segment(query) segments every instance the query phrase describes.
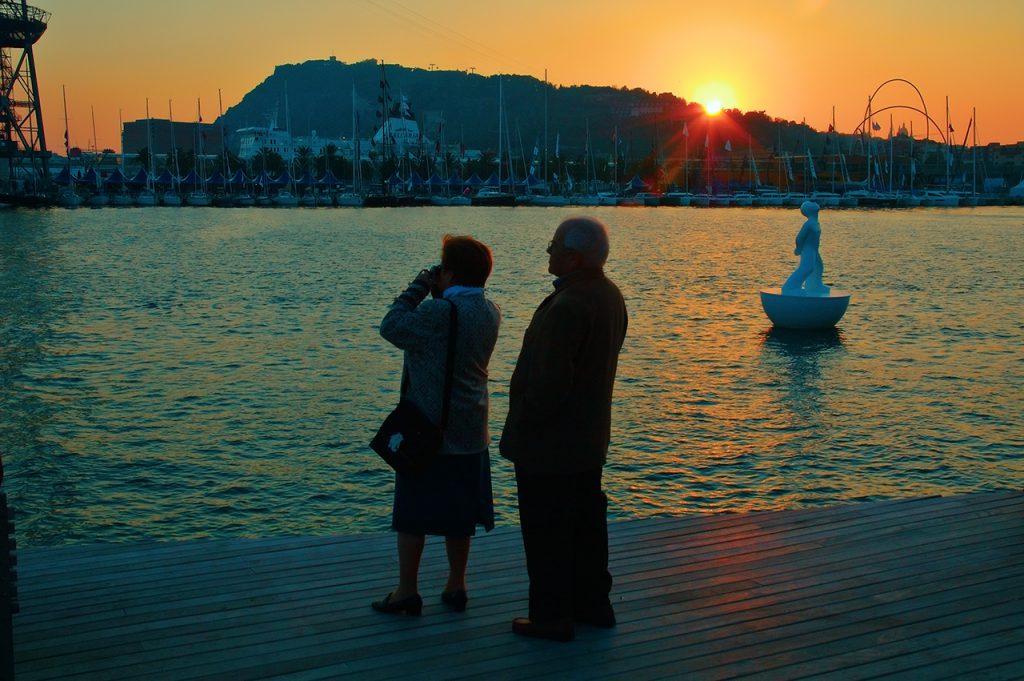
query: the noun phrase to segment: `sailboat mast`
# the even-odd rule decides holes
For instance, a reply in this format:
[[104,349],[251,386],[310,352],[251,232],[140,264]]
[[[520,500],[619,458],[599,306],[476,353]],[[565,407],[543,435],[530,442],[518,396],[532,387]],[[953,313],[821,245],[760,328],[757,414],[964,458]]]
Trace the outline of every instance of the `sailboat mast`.
[[287,81],[285,81],[285,97],[286,119],[286,128],[288,140],[288,161],[289,183],[289,191],[294,194],[294,167],[293,163],[295,154],[295,150],[290,128],[290,111],[289,102]]
[[66,98],[66,87],[62,84],[62,91],[65,126],[65,148],[66,158],[69,175],[70,177],[70,158],[69,128]]
[[867,150],[866,154],[867,166],[867,191],[871,192],[872,186],[871,147],[872,139],[871,133],[873,122],[871,108],[871,96],[868,99],[868,117],[866,122],[867,126]]
[[586,191],[589,195],[595,192],[596,180],[596,168],[593,161],[593,154],[591,144],[591,139],[589,125],[589,118],[585,119],[586,135],[586,153],[585,157],[586,179]]
[[180,182],[180,169],[178,161],[178,157],[176,143],[176,137],[173,122],[172,100],[168,99],[170,131],[171,143],[171,148],[173,157],[175,173],[172,179],[172,190],[173,188],[176,192]]
[[147,189],[151,190],[153,189],[154,155],[152,139],[151,121],[148,98],[146,98],[146,116],[147,124],[146,128],[147,134],[148,166]]
[[548,180],[548,82],[547,69],[545,69],[544,76],[544,178],[545,188],[547,188]]
[[977,131],[976,112],[976,108],[972,106],[972,121],[973,125],[972,140],[972,196],[976,196],[977,193],[976,188],[976,164]]
[[910,122],[910,195],[914,196],[914,177],[917,173],[917,164],[914,160],[914,122],[912,119]]
[[[230,167],[228,161],[225,128],[223,114],[222,93],[220,88],[218,88],[218,103],[219,117],[222,123],[221,130],[221,136],[222,156],[225,180],[230,181]],[[230,183],[228,186],[230,192]]]
[[949,99],[946,95],[946,135],[947,143],[946,166],[946,192],[950,190],[951,177],[950,176],[950,169],[952,161],[952,137],[950,133],[951,126],[949,112]]
[[[512,150],[510,125],[508,119],[508,114],[506,110],[504,113],[505,131],[505,148],[507,152],[509,173],[508,174],[508,179],[511,193],[515,194],[515,182],[514,159],[514,155]],[[521,155],[522,155],[525,169],[525,154],[522,149],[521,134],[519,137],[520,141]],[[517,135],[519,132],[517,125]]]
[[196,156],[196,165],[198,171],[201,192],[206,192],[206,187],[205,170],[203,166],[203,157],[204,151],[202,127],[201,102],[197,97],[197,130],[198,138],[197,143],[198,152]]
[[892,113],[890,113],[890,122],[889,139],[890,143],[888,165],[889,163],[889,192],[891,193],[893,189],[893,177],[895,168],[894,157],[893,125],[893,120]]
[[502,167],[503,159],[502,155],[503,147],[502,148],[503,140],[502,116],[503,108],[503,82],[499,76],[499,95],[498,118],[498,136],[499,140],[498,151],[498,190],[501,191],[502,179]]
[[122,109],[119,108],[119,126],[121,153],[121,166],[122,172],[124,172],[125,164],[124,137],[123,122],[123,118]]
[[619,141],[617,128],[617,124],[614,128],[613,139],[613,182],[615,187],[615,191],[618,192],[618,160],[619,156],[618,151]]
[[94,153],[98,151],[98,144],[96,132],[95,117],[94,110],[94,106],[90,104],[92,124],[93,138],[93,147],[92,149]]
[[357,138],[356,103],[356,92],[354,80],[352,81],[352,107],[351,116],[352,136],[351,141],[352,149],[353,185],[353,191],[358,193],[360,184],[359,177],[360,171],[359,146]]
[[[836,150],[832,157],[831,180],[831,192],[835,194],[835,171],[836,159],[839,149],[838,141],[836,143]],[[828,140],[832,143],[832,137],[835,133],[835,107],[833,104],[832,111],[832,122]]]
[[688,154],[689,144],[688,146],[689,137],[688,126],[685,120],[683,133],[684,139],[684,187],[685,192],[689,193],[688,184]]
[[710,139],[711,123],[709,118],[707,126],[705,143],[706,167],[707,176],[706,187],[706,191],[708,194],[712,194],[712,172],[711,168],[712,164],[712,142]]

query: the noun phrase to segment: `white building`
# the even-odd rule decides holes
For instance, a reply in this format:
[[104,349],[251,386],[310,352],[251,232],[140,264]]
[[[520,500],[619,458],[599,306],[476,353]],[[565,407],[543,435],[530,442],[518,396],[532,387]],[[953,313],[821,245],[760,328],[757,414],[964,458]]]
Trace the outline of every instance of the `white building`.
[[[353,145],[350,140],[344,139],[321,137],[314,130],[310,136],[292,136],[285,130],[270,126],[268,127],[249,127],[235,130],[239,140],[239,157],[244,160],[251,160],[264,148],[279,155],[286,161],[294,160],[298,149],[308,147],[314,156],[325,155],[327,146],[333,144],[342,157],[351,159]],[[364,141],[361,155],[366,156],[369,143]]]

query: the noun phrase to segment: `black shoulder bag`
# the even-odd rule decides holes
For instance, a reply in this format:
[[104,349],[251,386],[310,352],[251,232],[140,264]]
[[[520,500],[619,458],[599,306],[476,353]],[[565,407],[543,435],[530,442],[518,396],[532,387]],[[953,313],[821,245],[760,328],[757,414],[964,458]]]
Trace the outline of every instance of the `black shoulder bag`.
[[454,366],[457,329],[457,306],[448,299],[451,308],[441,421],[440,427],[434,425],[415,403],[405,397],[408,378],[403,374],[400,403],[386,418],[369,446],[398,473],[414,473],[424,470],[437,455],[443,440],[443,432],[447,426]]

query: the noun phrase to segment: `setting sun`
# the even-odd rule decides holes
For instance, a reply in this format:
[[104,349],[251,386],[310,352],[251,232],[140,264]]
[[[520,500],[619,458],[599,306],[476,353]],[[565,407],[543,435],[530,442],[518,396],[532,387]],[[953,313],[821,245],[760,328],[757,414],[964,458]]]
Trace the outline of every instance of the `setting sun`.
[[710,115],[715,115],[725,108],[736,108],[738,104],[735,92],[730,85],[721,81],[708,81],[694,90],[693,100],[702,104],[706,112]]

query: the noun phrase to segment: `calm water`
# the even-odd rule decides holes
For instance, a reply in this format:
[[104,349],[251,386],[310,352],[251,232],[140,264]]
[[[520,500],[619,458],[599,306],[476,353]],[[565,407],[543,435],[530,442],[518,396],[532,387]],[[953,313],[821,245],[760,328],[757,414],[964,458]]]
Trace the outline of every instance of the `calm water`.
[[[437,261],[442,233],[472,233],[492,245],[497,262],[489,293],[503,307],[504,323],[492,363],[492,433],[495,445],[507,407],[507,386],[525,326],[538,302],[551,290],[544,249],[564,209],[376,209],[372,210],[148,209],[4,212],[0,217],[0,440],[22,545],[380,531],[388,528],[392,477],[364,444],[396,400],[401,355],[376,334],[385,307],[419,269]],[[755,292],[781,283],[797,264],[790,250],[801,219],[795,209],[612,209],[589,209],[608,221],[614,234],[610,273],[626,295],[632,322],[620,365],[607,484],[615,516],[779,509],[876,498],[951,493],[1024,485],[1024,305],[1024,210],[1008,208],[821,213],[826,280],[855,294],[838,333],[793,336],[771,332]],[[499,524],[516,522],[511,466],[492,453]]]

